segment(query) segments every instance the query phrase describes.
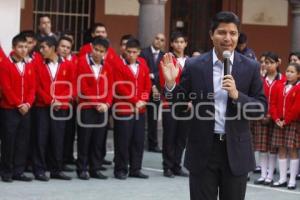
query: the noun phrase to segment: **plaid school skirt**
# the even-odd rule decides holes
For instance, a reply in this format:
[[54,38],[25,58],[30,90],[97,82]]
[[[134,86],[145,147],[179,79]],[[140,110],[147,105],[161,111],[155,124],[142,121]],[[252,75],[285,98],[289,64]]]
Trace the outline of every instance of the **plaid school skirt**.
[[262,120],[258,120],[256,121],[251,121],[250,126],[252,134],[253,142],[253,146],[255,151],[266,152],[276,153],[277,151],[277,147],[276,149],[273,145],[272,147],[272,137],[274,125],[273,121],[270,121],[268,124],[264,124]]
[[290,124],[283,127],[285,128],[282,129],[276,125],[274,125],[274,128],[272,140],[272,145],[276,147],[295,148],[300,148],[300,129],[299,131],[300,126],[299,122],[293,122]]

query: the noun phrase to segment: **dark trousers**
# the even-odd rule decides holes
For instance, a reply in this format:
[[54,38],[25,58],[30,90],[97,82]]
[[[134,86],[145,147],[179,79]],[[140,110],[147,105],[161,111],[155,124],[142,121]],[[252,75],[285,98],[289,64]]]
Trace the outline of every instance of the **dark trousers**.
[[244,200],[245,196],[247,180],[247,174],[240,176],[234,176],[231,172],[228,160],[227,152],[226,147],[226,141],[224,142],[214,139],[212,151],[206,168],[198,174],[190,173],[190,194],[191,200],[217,200],[218,194],[220,200]]
[[[131,119],[115,119],[114,128],[114,138],[115,156],[114,160],[115,166],[114,172],[116,173],[121,172],[128,173],[128,163],[130,166],[130,170],[129,168],[130,173],[134,173],[140,170],[142,166],[143,153],[144,149],[145,127],[145,114],[140,114],[137,116],[135,116]],[[138,117],[138,119],[135,118]]]
[[4,119],[2,123],[3,132],[2,137],[2,164],[3,168],[2,175],[5,176],[10,177],[14,175],[19,175],[23,173],[25,168],[28,153],[30,136],[30,112],[23,116],[19,113],[18,109],[2,109],[2,119]]
[[102,151],[101,149],[102,153],[102,160],[104,160],[107,152],[107,147],[106,149],[107,145],[107,140],[109,128],[113,125],[110,124],[111,112],[111,110],[109,110],[108,123],[106,126],[105,131],[103,142],[104,143],[100,146],[102,146]]
[[[62,170],[63,160],[63,150],[65,130],[66,120],[59,120],[53,119],[50,115],[50,107],[36,107],[36,131],[34,149],[33,157],[34,169],[34,174],[38,174],[45,173],[47,166],[47,155],[49,155],[49,164],[48,169],[49,167],[51,173],[57,173]],[[64,118],[68,116],[68,110],[59,110],[57,111],[53,111],[54,116],[57,117]]]
[[181,164],[184,148],[185,150],[187,139],[187,135],[190,128],[188,120],[177,120],[172,116],[171,112],[163,112],[163,146],[162,150],[163,162],[163,169],[166,170],[170,169],[171,170],[175,172],[181,170]]
[[65,130],[66,130],[65,134],[64,143],[64,148],[63,159],[65,164],[72,163],[72,162],[74,159],[74,145],[76,133],[76,104],[73,104],[73,110],[71,119],[67,120],[66,122],[66,126]]
[[147,131],[148,149],[154,149],[152,148],[158,147],[158,134],[157,130],[158,115],[159,105],[160,101],[150,101],[150,105],[147,106]]
[[[80,114],[83,125],[82,127],[79,123],[78,130],[78,141],[77,145],[78,149],[77,170],[78,172],[87,171],[96,171],[100,169],[102,164],[103,159],[102,152],[102,148],[103,142],[105,135],[106,124],[100,127],[99,125],[103,124],[105,115],[102,113],[100,113],[94,109],[83,109]],[[92,126],[95,125],[94,127],[84,127],[84,125]]]

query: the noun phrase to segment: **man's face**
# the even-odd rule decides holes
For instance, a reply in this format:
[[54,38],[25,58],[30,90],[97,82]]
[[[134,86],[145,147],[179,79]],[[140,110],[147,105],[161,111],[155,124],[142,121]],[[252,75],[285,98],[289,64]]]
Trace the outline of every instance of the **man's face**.
[[59,43],[57,50],[58,55],[59,55],[65,58],[71,54],[71,51],[72,45],[69,41],[65,40],[61,40]]
[[42,54],[43,58],[48,59],[46,58],[51,58],[51,55],[55,52],[55,48],[53,47],[49,47],[46,42],[42,42],[40,45],[40,53]]
[[92,34],[93,39],[94,38],[99,36],[103,38],[107,38],[108,35],[107,34],[106,28],[101,26],[98,26]]
[[136,48],[126,48],[126,52],[127,60],[130,64],[131,62],[131,64],[136,62],[138,57],[140,53],[140,49]]
[[13,47],[13,50],[15,54],[18,58],[23,59],[27,56],[28,52],[28,46],[27,42],[19,42],[16,44],[17,45]]
[[96,62],[100,62],[104,57],[106,53],[106,48],[104,46],[100,45],[95,45],[94,47],[93,45],[92,56],[93,60]]
[[220,23],[213,33],[211,32],[210,31],[210,36],[216,51],[218,55],[222,55],[222,53],[226,50],[233,52],[237,45],[239,34],[237,27],[234,23]]
[[26,39],[28,47],[28,51],[31,52],[33,51],[36,46],[37,42],[34,38],[30,37],[26,37]]
[[50,34],[51,32],[51,21],[49,17],[41,17],[40,20],[39,28],[40,32],[46,35]]
[[171,43],[171,47],[172,47],[174,52],[181,54],[184,53],[185,48],[187,47],[187,43],[185,39],[186,38],[180,37],[176,39]]
[[157,34],[154,39],[153,43],[153,47],[156,49],[162,50],[165,46],[165,36],[162,34]]
[[239,51],[243,51],[247,46],[247,43],[243,43],[241,44],[237,44],[237,47]]

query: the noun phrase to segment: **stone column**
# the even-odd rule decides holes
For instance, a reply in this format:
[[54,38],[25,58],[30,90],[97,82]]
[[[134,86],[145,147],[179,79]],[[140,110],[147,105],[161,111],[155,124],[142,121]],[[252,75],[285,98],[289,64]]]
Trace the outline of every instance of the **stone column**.
[[139,0],[140,5],[139,14],[138,33],[138,37],[141,43],[141,46],[144,47],[150,45],[154,37],[157,33],[164,33],[165,31],[165,5],[167,1],[168,0]]
[[292,41],[291,50],[294,51],[300,52],[300,0],[290,0],[290,3],[292,7],[293,27],[292,28]]

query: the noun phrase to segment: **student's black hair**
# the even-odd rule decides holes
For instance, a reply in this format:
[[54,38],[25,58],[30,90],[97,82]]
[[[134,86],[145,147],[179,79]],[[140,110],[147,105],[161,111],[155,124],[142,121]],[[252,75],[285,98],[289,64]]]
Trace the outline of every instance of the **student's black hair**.
[[135,38],[132,38],[128,40],[126,44],[126,48],[135,48],[140,49],[141,48],[139,40]]
[[92,26],[91,31],[91,33],[94,33],[98,27],[104,27],[106,30],[106,26],[102,23],[96,23]]
[[20,34],[19,34],[15,36],[14,36],[12,40],[12,46],[15,47],[18,43],[23,42],[21,43],[26,43],[27,42],[26,37]]
[[244,33],[240,33],[238,40],[238,44],[242,44],[247,43],[247,35]]
[[71,47],[73,43],[72,39],[66,36],[61,36],[63,37],[60,37],[57,44],[58,44],[63,40],[65,40],[71,43]]
[[[267,52],[265,56],[265,60],[269,60],[270,62],[274,62],[279,63],[280,59],[278,55],[274,52],[268,51],[270,52]],[[280,70],[278,65],[276,69],[279,74],[280,72]]]
[[32,30],[23,30],[25,31],[21,31],[20,34],[21,36],[22,34],[25,38],[29,37],[30,38],[34,38],[32,39],[37,40],[36,35],[36,33]]
[[51,21],[51,19],[50,15],[44,14],[40,15],[38,18],[40,23],[40,19],[46,17],[50,19]]
[[45,36],[47,37],[43,37],[40,42],[40,44],[43,43],[47,43],[45,44],[51,48],[52,47],[54,47],[56,51],[57,44],[58,44],[56,39],[55,38],[50,36]]
[[297,59],[300,59],[300,52],[291,52],[289,55],[289,63],[291,59],[291,58],[293,55],[299,58]]
[[288,67],[290,66],[293,66],[296,70],[299,75],[300,73],[300,64],[293,62],[295,63],[290,63],[289,62]]
[[170,39],[170,41],[171,43],[178,39],[179,38],[184,38],[184,39],[187,43],[187,37],[183,33],[179,31],[174,31],[176,32],[172,32]]
[[127,40],[135,38],[134,37],[134,36],[130,34],[126,34],[122,36],[120,40],[120,45],[122,45],[122,41],[125,40],[129,41]]
[[95,37],[92,43],[93,46],[99,45],[102,46],[107,50],[109,47],[109,41],[107,39],[100,37]]
[[220,23],[234,23],[237,27],[238,31],[240,28],[240,21],[237,15],[232,12],[228,11],[222,11],[218,13],[212,18],[210,26],[210,30],[213,34],[215,30],[216,30]]

